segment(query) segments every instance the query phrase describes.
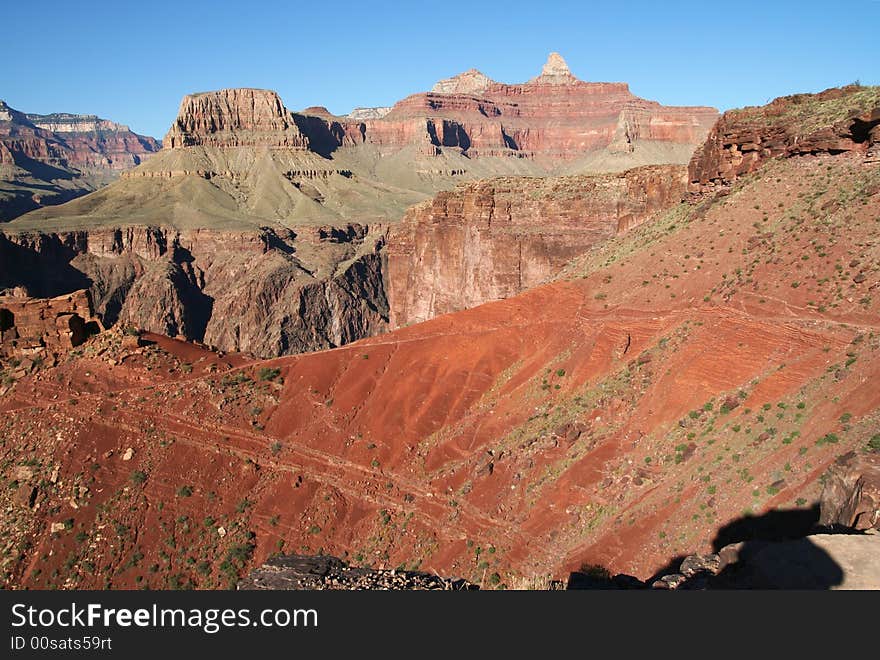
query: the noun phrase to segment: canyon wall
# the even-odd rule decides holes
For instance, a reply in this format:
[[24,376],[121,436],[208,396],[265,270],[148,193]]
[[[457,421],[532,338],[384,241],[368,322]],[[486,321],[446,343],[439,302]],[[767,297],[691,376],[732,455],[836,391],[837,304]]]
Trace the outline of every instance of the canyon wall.
[[116,178],[120,172],[135,167],[160,150],[161,145],[151,137],[138,135],[125,126],[90,115],[59,113],[51,115],[25,115],[0,100],[0,223],[42,206],[60,204],[95,190]]
[[46,297],[87,287],[105,325],[117,324],[206,343],[223,350],[248,352],[263,357],[330,348],[379,332],[386,325],[387,305],[381,279],[381,261],[377,253],[384,239],[382,230],[352,225],[342,231],[316,227],[310,232],[223,232],[207,230],[181,231],[156,228],[111,229],[49,234],[0,235],[0,289],[16,289],[30,296]]
[[[430,92],[414,94],[398,102],[379,117],[364,117],[361,130],[364,142],[388,149],[416,145],[428,153],[433,148],[454,147],[471,156],[507,156],[536,159],[546,165],[566,163],[586,153],[612,147],[623,118],[629,127],[628,139],[698,146],[719,115],[715,109],[707,107],[670,107],[632,95],[626,83],[584,82],[574,76],[561,56],[552,52],[540,75],[523,84],[498,83],[474,69],[437,83]],[[353,117],[340,119],[345,126]]]
[[639,168],[617,175],[598,175],[544,179],[521,177],[486,180],[464,185],[409,210],[402,222],[390,230],[386,254],[386,279],[392,328],[424,321],[432,317],[508,297],[550,280],[570,261],[596,245],[645,221],[649,216],[679,202],[685,190],[685,167],[670,165]]

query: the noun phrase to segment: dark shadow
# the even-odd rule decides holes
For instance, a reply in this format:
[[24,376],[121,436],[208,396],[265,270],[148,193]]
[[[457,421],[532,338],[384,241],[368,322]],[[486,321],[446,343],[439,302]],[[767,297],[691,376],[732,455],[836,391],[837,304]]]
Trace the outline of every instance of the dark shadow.
[[331,154],[342,145],[345,135],[343,127],[337,122],[328,120],[321,117],[291,113],[294,123],[302,134],[308,138],[310,150],[326,158],[330,158]]
[[508,135],[502,128],[502,136],[506,147],[513,150],[519,150],[519,147],[515,141],[512,136]]
[[52,166],[46,163],[32,159],[21,152],[13,152],[13,159],[16,165],[26,170],[32,175],[37,178],[47,182],[55,180],[72,180],[82,175],[78,172],[69,171]]
[[[274,229],[267,227],[260,227],[267,249],[273,249],[288,255],[292,254],[296,251],[294,247],[288,243],[276,233]],[[292,231],[288,231],[288,238],[293,242],[296,238],[296,234]]]
[[715,555],[676,557],[644,582],[629,575],[613,575],[601,566],[586,566],[570,574],[566,589],[642,589],[650,587],[662,577],[668,588],[683,590],[795,589],[814,590],[828,589],[844,583],[844,571],[831,555],[811,539],[811,534],[831,531],[818,526],[819,504],[807,509],[775,510],[759,516],[745,516],[731,522],[719,530],[712,544]]
[[[214,299],[203,292],[204,284],[203,273],[196,271],[192,264],[195,260],[190,251],[176,243],[174,243],[173,261],[177,266],[172,273],[172,280],[175,287],[178,291],[185,315],[186,335],[188,339],[203,342],[208,322],[212,316]],[[181,333],[182,329],[178,328],[176,332]]]
[[713,549],[716,553],[725,546],[745,541],[780,541],[801,538],[817,530],[820,512],[819,505],[815,505],[808,509],[774,510],[759,516],[745,516],[727,524],[718,531],[713,542]]
[[659,569],[646,581],[648,585],[652,584],[655,581],[666,575],[673,574],[678,572],[682,562],[687,557],[684,555],[679,555],[674,557],[665,565]]
[[829,554],[810,539],[811,534],[829,531],[818,526],[820,511],[818,503],[807,509],[773,510],[759,516],[744,516],[722,527],[711,544],[726,565],[717,575],[705,572],[690,576],[677,588],[682,589],[794,589],[825,590],[841,584],[844,578],[844,571]]
[[[807,537],[777,542],[746,541],[738,552],[738,560],[724,568],[719,574],[706,580],[706,589],[794,589],[825,590],[841,584],[844,578],[844,571],[831,556]],[[692,588],[693,584],[686,584],[679,588]]]
[[15,325],[14,314],[8,309],[0,308],[0,332],[11,329]]
[[646,583],[633,576],[622,574],[612,575],[606,570],[596,567],[584,566],[578,571],[570,573],[565,589],[570,590],[616,590],[647,589],[650,582]]
[[880,124],[880,119],[864,121],[858,118],[856,118],[850,126],[850,130],[854,143],[861,143],[865,142],[869,139],[869,135],[873,128]]
[[92,280],[70,264],[71,260],[84,249],[76,244],[80,234],[71,232],[62,238],[55,234],[38,234],[22,239],[22,244],[13,243],[4,234],[0,233],[0,290],[23,286],[32,297],[53,297],[70,293],[77,290],[91,288]]

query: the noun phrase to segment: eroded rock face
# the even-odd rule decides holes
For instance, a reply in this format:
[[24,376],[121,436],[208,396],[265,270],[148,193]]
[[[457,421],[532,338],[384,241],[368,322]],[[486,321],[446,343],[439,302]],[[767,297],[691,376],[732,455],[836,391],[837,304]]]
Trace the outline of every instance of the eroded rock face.
[[78,290],[66,295],[50,298],[35,298],[27,296],[21,289],[9,295],[0,295],[0,358],[9,357],[33,359],[43,359],[57,352],[67,350],[83,343],[89,335],[102,330],[100,321],[95,317],[91,298],[88,290]]
[[690,190],[696,193],[727,186],[741,176],[757,169],[770,158],[822,153],[834,154],[850,151],[872,152],[880,141],[880,95],[877,89],[853,85],[841,88],[833,88],[817,94],[802,94],[778,98],[766,106],[727,111],[712,129],[703,145],[694,154],[689,166]]
[[[17,288],[33,295],[50,295],[68,286],[88,286],[97,311],[108,326],[116,323],[166,335],[201,341],[224,350],[248,352],[265,357],[330,348],[382,331],[387,319],[387,304],[382,284],[381,261],[376,251],[384,241],[383,230],[351,225],[349,231],[314,228],[311,233],[233,232],[203,230],[183,231],[154,228],[130,228],[50,234],[0,235],[0,287]],[[300,258],[299,250],[310,256]]]
[[510,85],[493,81],[475,68],[437,83],[430,92],[411,95],[389,108],[357,109],[345,117],[334,117],[325,108],[314,107],[295,114],[287,110],[276,93],[268,90],[230,89],[185,96],[177,119],[166,137],[165,146],[171,149],[196,145],[225,146],[267,145],[293,147],[328,153],[341,146],[374,145],[388,152],[415,145],[424,154],[439,155],[441,148],[455,148],[470,156],[506,156],[536,158],[549,164],[563,162],[609,146],[615,138],[622,115],[626,113],[630,139],[696,146],[701,142],[718,115],[715,109],[703,107],[667,107],[632,95],[626,83],[586,83],[575,78],[560,55],[552,52],[540,75],[526,83]]
[[848,452],[836,460],[825,476],[825,481],[820,502],[821,511],[820,524],[827,526],[836,526],[859,530],[880,529],[880,453],[861,454],[854,452]]
[[429,139],[434,146],[458,146],[471,155],[507,155],[559,162],[574,159],[583,154],[610,146],[615,137],[622,115],[626,113],[633,139],[675,144],[699,145],[717,118],[717,110],[704,107],[668,107],[634,96],[626,83],[595,83],[581,81],[574,76],[561,56],[552,52],[540,75],[523,84],[506,84],[493,81],[474,69],[439,82],[429,93],[416,94],[399,101],[383,119],[385,126],[367,122],[366,129],[367,140],[385,145],[398,144],[402,133],[409,142],[419,137],[416,131],[389,131],[388,124],[401,124],[416,117],[429,117],[450,123],[441,134],[430,134]]
[[650,166],[615,175],[564,177],[554,179],[506,178],[475,182],[438,195],[432,200],[409,210],[402,223],[390,230],[387,251],[387,285],[392,327],[399,327],[513,295],[548,281],[575,257],[600,243],[641,223],[652,214],[679,202],[685,190],[685,172],[683,166]]
[[0,223],[41,206],[59,204],[92,191],[108,183],[122,171],[135,167],[161,149],[159,143],[152,138],[134,133],[127,127],[95,116],[61,113],[50,115],[23,114],[0,100]]
[[48,115],[29,114],[26,118],[40,129],[50,131],[63,140],[71,149],[73,153],[68,162],[79,169],[95,168],[122,171],[135,167],[161,149],[161,143],[153,138],[136,134],[127,126],[92,115],[83,115],[67,113],[56,113]]
[[277,93],[268,90],[246,89],[225,89],[211,92],[187,95],[183,99],[176,119],[165,139],[168,148],[177,148],[196,145],[215,146],[248,146],[258,144],[299,148],[308,148],[308,141],[293,124]]

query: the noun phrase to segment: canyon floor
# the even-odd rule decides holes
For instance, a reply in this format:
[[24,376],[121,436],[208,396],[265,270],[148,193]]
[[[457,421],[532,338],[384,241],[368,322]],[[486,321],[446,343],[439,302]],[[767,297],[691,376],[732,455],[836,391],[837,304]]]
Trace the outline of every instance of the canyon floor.
[[854,152],[777,158],[737,180],[727,193],[683,202],[576,258],[556,281],[515,296],[321,352],[258,361],[147,333],[139,341],[119,330],[99,334],[52,365],[18,376],[10,365],[3,374],[0,428],[3,586],[40,588],[215,588],[233,585],[245,571],[277,552],[330,553],[355,564],[433,571],[486,586],[538,584],[588,563],[646,579],[680,555],[709,548],[725,525],[773,510],[809,510],[819,496],[821,474],[842,454],[877,446],[880,417],[880,279],[880,164]]

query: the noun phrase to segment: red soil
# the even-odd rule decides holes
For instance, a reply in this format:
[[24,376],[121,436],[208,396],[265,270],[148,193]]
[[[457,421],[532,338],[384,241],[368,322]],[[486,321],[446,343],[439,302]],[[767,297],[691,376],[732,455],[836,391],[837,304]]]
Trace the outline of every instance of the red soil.
[[[329,351],[254,363],[165,339],[112,366],[98,350],[118,351],[106,334],[89,341],[80,355],[20,381],[0,403],[4,477],[3,504],[15,512],[4,519],[6,586],[40,587],[224,586],[236,573],[276,551],[323,551],[374,565],[421,567],[480,581],[495,572],[509,585],[519,576],[557,575],[588,562],[646,577],[677,555],[707,548],[720,527],[747,512],[808,505],[818,496],[818,476],[840,453],[864,446],[879,420],[878,296],[866,293],[878,281],[877,196],[857,197],[858,181],[880,177],[880,168],[843,156],[795,159],[770,166],[712,205],[680,208],[599,248],[569,272],[573,279]],[[835,212],[814,213],[829,197],[853,193],[850,203]],[[20,504],[32,484],[37,484],[36,509]],[[853,269],[869,273],[865,282],[853,283]],[[71,520],[53,533],[49,524]]]

